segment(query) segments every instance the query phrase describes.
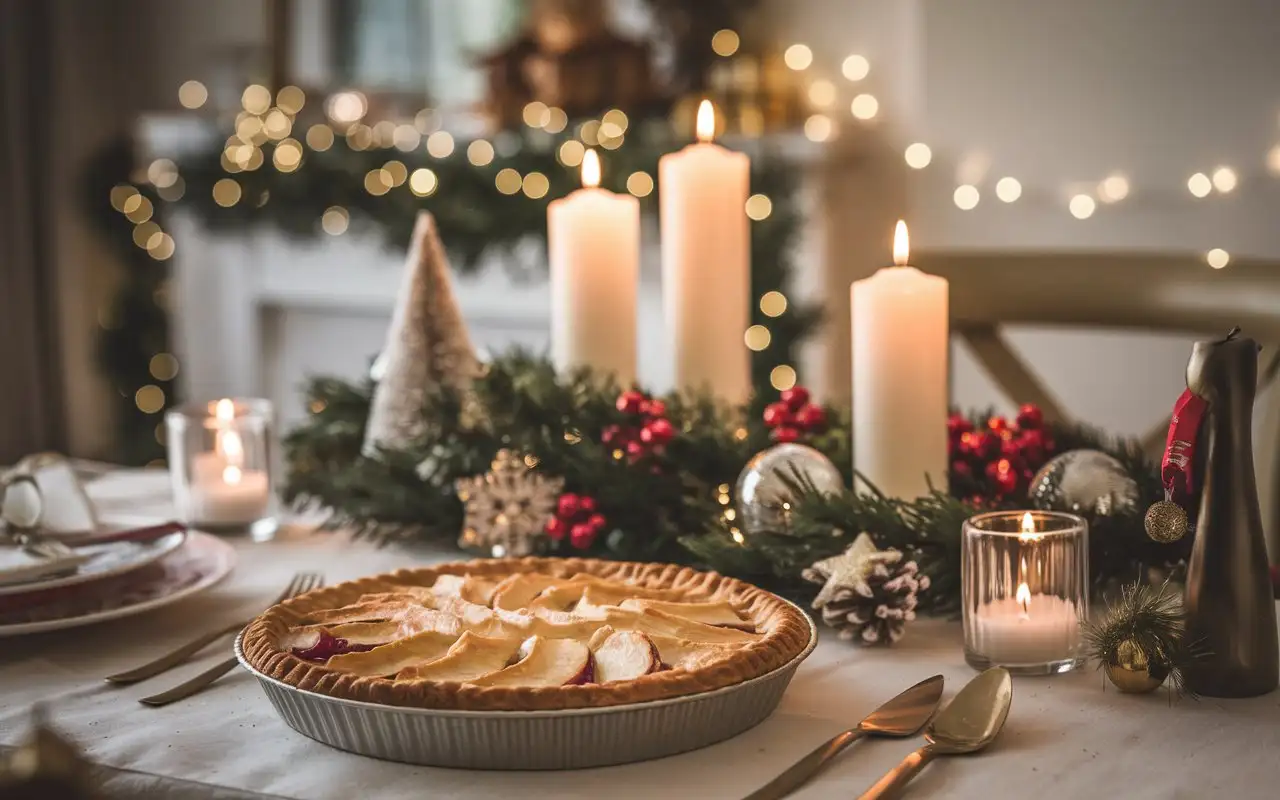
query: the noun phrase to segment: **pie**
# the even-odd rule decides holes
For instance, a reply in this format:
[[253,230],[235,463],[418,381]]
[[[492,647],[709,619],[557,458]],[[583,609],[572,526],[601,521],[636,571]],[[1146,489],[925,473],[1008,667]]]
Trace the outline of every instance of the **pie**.
[[248,625],[242,640],[246,660],[259,672],[303,690],[345,699],[390,705],[463,710],[528,710],[594,707],[664,699],[713,690],[765,674],[798,657],[810,643],[813,628],[805,615],[791,604],[746,582],[678,566],[579,559],[526,558],[477,560],[404,570],[317,590],[274,606]]

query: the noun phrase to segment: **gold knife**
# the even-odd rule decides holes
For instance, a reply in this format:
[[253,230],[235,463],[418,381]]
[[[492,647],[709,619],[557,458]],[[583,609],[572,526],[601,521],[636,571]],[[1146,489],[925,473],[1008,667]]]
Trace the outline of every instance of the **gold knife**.
[[909,688],[874,711],[853,728],[836,735],[801,759],[795,764],[763,787],[749,795],[745,800],[779,800],[799,788],[837,755],[854,742],[866,736],[904,738],[916,735],[932,717],[937,709],[943,693],[944,679],[942,675],[936,675]]

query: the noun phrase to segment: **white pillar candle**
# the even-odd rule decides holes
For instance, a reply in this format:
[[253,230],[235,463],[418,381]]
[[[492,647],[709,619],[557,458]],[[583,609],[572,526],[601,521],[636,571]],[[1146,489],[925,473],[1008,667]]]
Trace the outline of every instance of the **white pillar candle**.
[[553,363],[562,372],[581,365],[612,373],[624,387],[634,382],[636,371],[637,292],[640,240],[640,215],[638,199],[598,188],[601,167],[595,151],[587,151],[582,162],[583,188],[548,205],[548,235],[551,293],[551,348]]
[[855,468],[888,496],[912,499],[928,493],[928,479],[936,489],[947,489],[947,441],[945,424],[948,410],[948,281],[908,266],[908,238],[905,224],[899,220],[894,240],[895,264],[851,285],[853,401],[852,445]]
[[749,183],[749,158],[712,143],[715,124],[711,104],[704,100],[698,112],[698,142],[659,160],[661,242],[664,309],[676,387],[709,390],[716,396],[735,403],[746,400],[750,393],[750,356],[743,339],[749,321],[750,293],[749,222],[745,212]]
[[1075,605],[1070,601],[1054,596],[1039,594],[1032,595],[1024,582],[1018,586],[1018,597],[1002,599],[980,605],[974,612],[974,648],[994,664],[1009,665],[1041,664],[1077,658],[1080,641],[1080,625]]

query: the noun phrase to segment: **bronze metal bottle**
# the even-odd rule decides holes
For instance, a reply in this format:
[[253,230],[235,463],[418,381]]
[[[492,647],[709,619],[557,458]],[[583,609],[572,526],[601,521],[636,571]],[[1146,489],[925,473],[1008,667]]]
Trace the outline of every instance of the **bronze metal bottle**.
[[1208,415],[1200,434],[1200,445],[1208,447],[1200,480],[1202,491],[1195,540],[1188,569],[1185,601],[1188,641],[1199,642],[1208,655],[1191,663],[1185,671],[1189,688],[1202,695],[1216,697],[1249,697],[1273,691],[1280,680],[1280,646],[1255,478],[1252,443],[1252,416],[1256,386],[1258,344],[1234,330],[1223,340],[1196,342],[1185,374],[1188,388],[1208,403]]

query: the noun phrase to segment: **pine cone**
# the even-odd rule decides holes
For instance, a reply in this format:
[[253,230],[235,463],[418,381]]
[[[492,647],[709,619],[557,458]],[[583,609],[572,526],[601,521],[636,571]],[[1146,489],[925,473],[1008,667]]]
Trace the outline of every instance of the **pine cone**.
[[801,573],[806,580],[826,584],[813,603],[827,625],[836,629],[840,638],[867,645],[895,643],[903,634],[906,623],[914,619],[918,591],[929,588],[929,577],[918,574],[918,565],[913,561],[903,561],[903,553],[894,549],[860,553],[855,563],[839,561],[853,555],[856,545],[846,555],[818,562]]

